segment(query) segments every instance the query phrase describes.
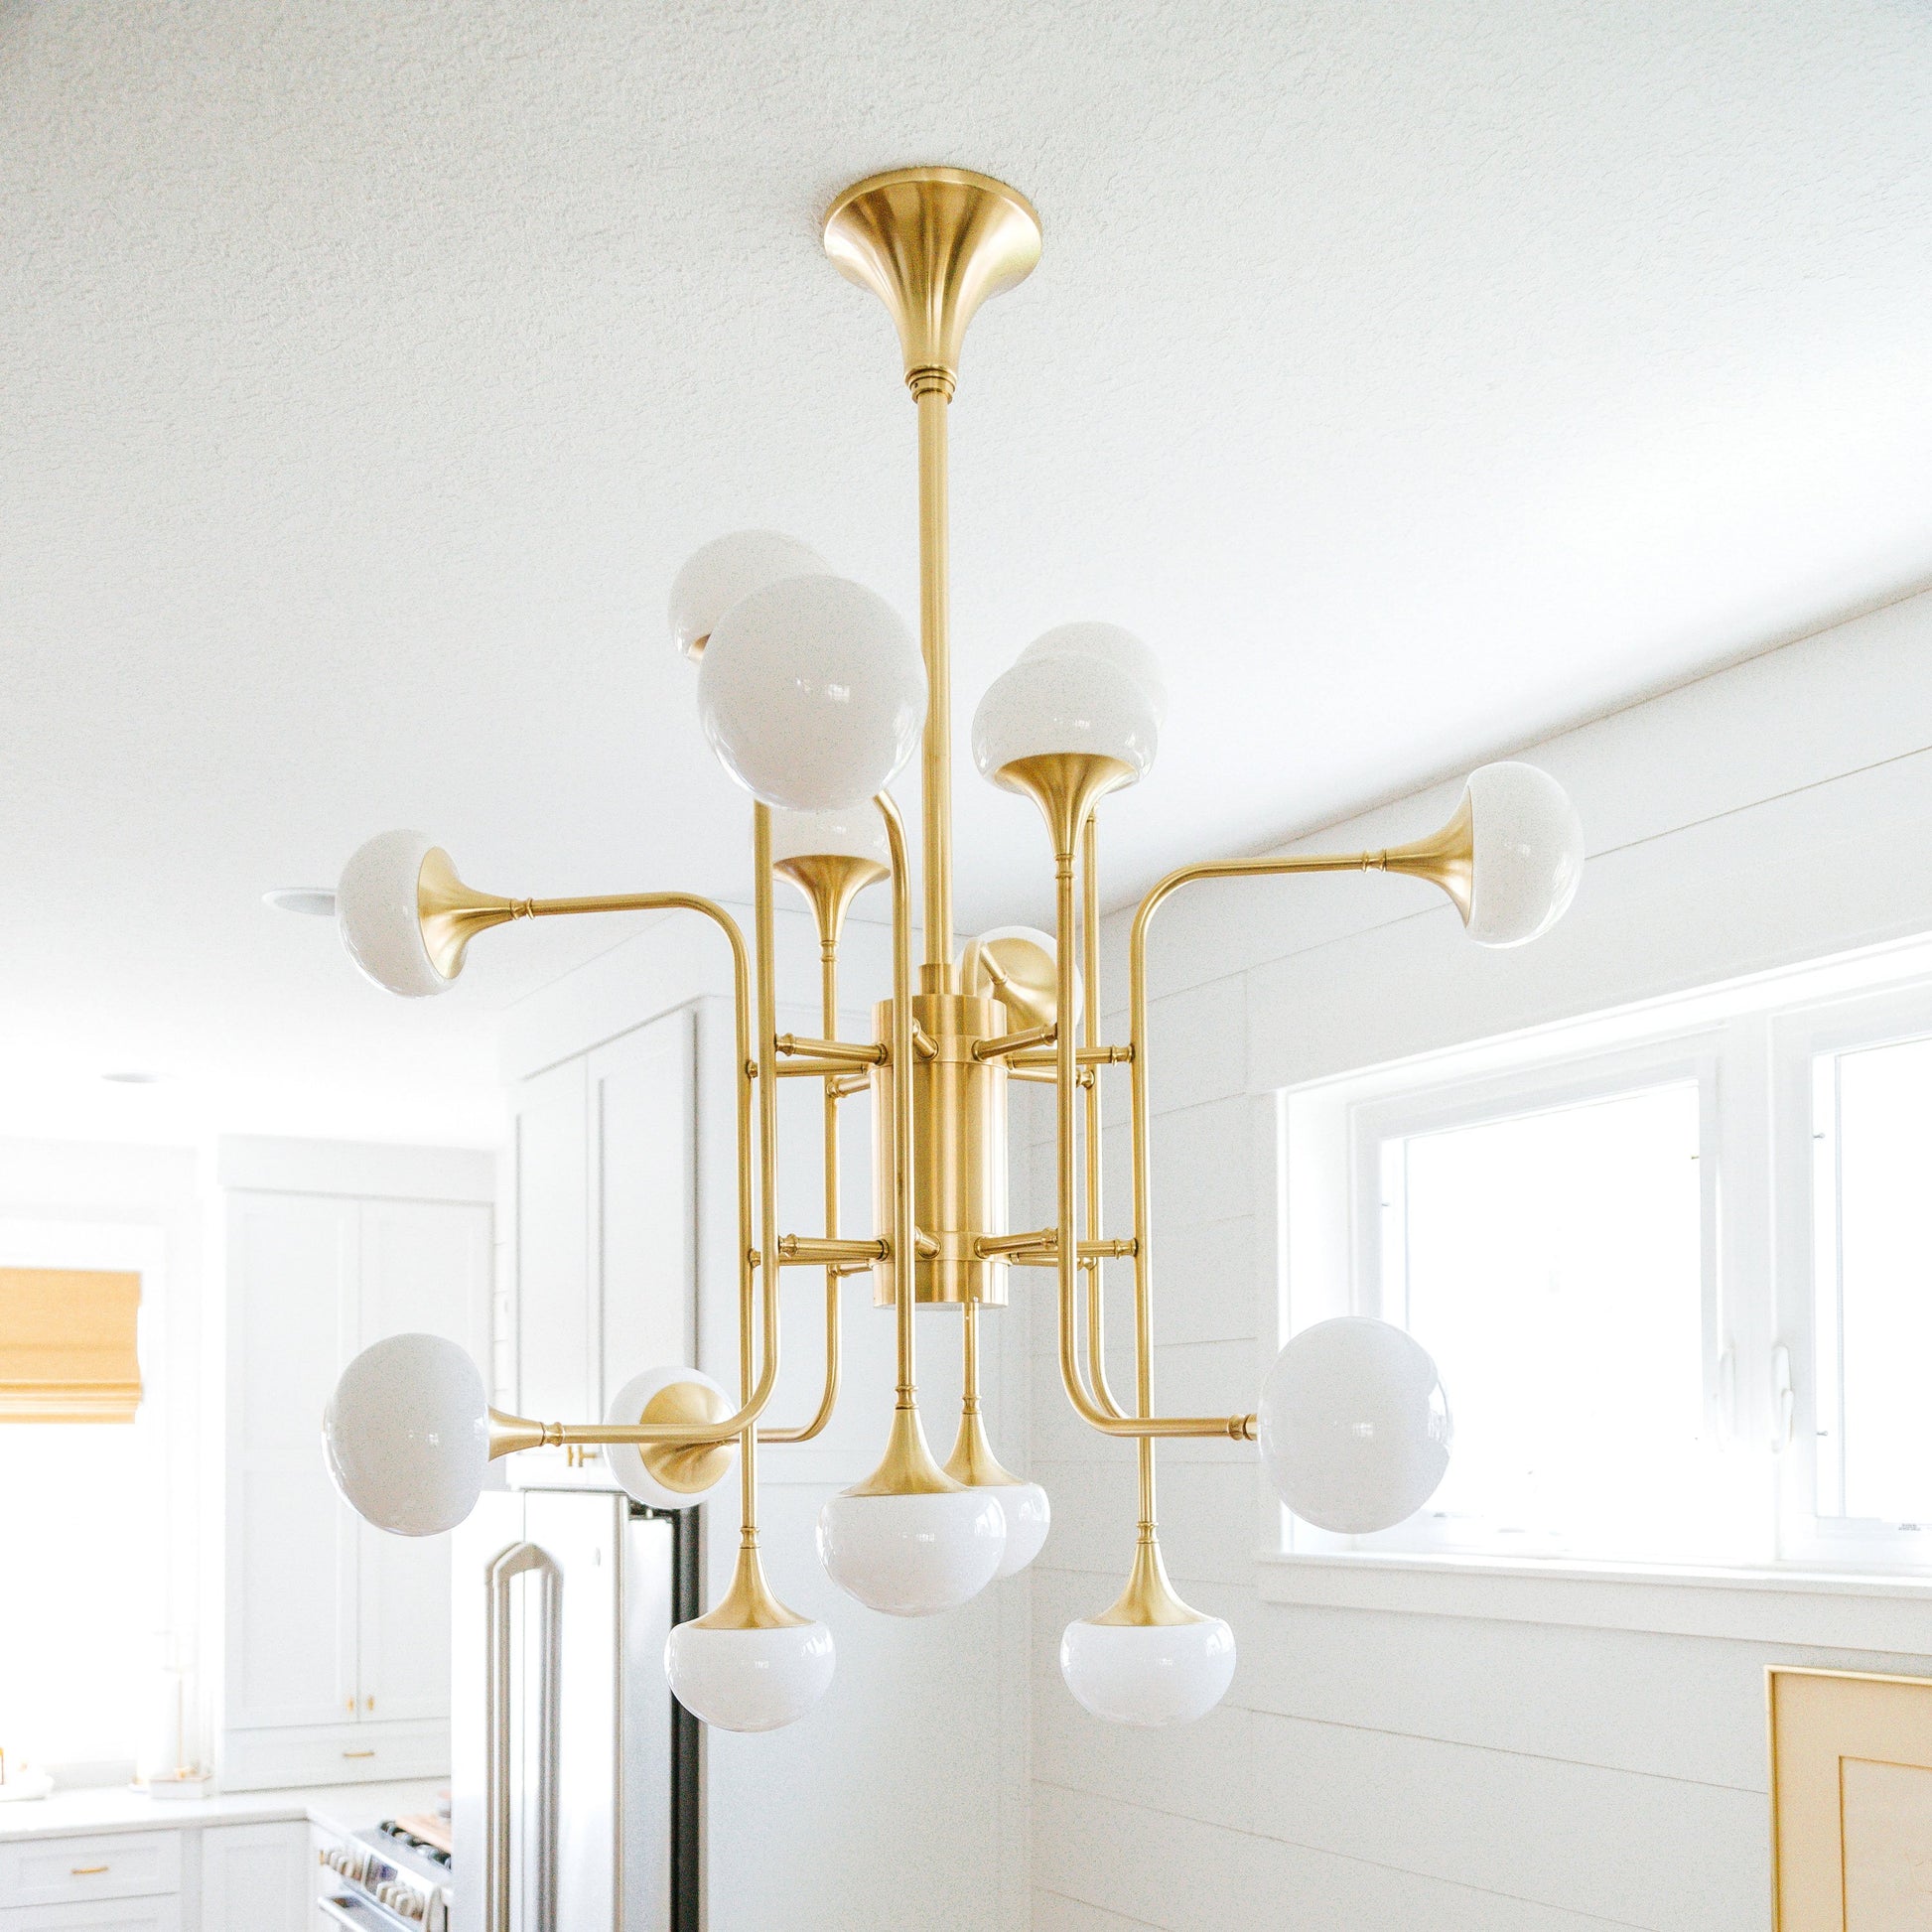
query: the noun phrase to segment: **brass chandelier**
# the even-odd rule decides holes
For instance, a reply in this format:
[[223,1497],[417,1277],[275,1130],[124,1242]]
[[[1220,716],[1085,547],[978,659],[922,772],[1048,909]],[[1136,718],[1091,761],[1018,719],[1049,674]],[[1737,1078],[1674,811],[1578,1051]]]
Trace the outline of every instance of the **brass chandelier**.
[[[729,949],[735,993],[739,1399],[687,1366],[653,1368],[624,1385],[602,1422],[529,1421],[489,1409],[478,1368],[456,1344],[421,1334],[378,1341],[345,1369],[324,1423],[330,1465],[345,1496],[373,1524],[404,1535],[436,1534],[470,1513],[490,1458],[545,1445],[598,1446],[627,1492],[656,1507],[689,1507],[738,1468],[742,1525],[734,1583],[715,1608],[672,1632],[665,1662],[674,1693],[706,1723],[751,1731],[792,1723],[821,1697],[834,1674],[831,1632],[785,1607],[766,1584],[758,1547],[759,1450],[818,1436],[840,1399],[842,1281],[864,1272],[897,1320],[896,1396],[880,1464],[822,1510],[819,1553],[834,1581],[872,1609],[914,1616],[953,1607],[1034,1559],[1049,1529],[1048,1498],[996,1459],[981,1415],[979,1311],[1006,1305],[1015,1268],[1044,1273],[1057,1302],[1059,1370],[1068,1401],[1091,1429],[1137,1446],[1140,1513],[1129,1578],[1112,1607],[1067,1626],[1060,1657],[1068,1688],[1095,1716],[1140,1725],[1186,1722],[1217,1704],[1234,1671],[1232,1631],[1181,1602],[1165,1574],[1156,1522],[1156,1443],[1182,1436],[1254,1441],[1285,1503],[1321,1527],[1358,1534],[1402,1520],[1429,1499],[1447,1466],[1450,1422],[1433,1361],[1403,1330],[1355,1315],[1315,1324],[1288,1343],[1253,1413],[1166,1416],[1155,1408],[1147,939],[1157,909],[1195,881],[1373,869],[1420,878],[1446,892],[1477,941],[1511,946],[1545,931],[1572,899],[1582,870],[1581,826],[1555,781],[1526,764],[1483,766],[1448,826],[1410,845],[1341,855],[1203,862],[1170,874],[1142,899],[1130,930],[1127,1039],[1101,1038],[1096,806],[1151,767],[1165,702],[1157,662],[1134,636],[1107,624],[1070,624],[1038,638],[985,694],[972,728],[979,769],[1040,807],[1054,856],[1055,931],[1001,928],[955,950],[952,899],[946,419],[966,328],[982,302],[1022,282],[1039,259],[1040,222],[1024,195],[959,168],[919,168],[871,177],[843,193],[825,216],[824,247],[839,270],[883,300],[897,325],[918,423],[920,621],[917,643],[888,605],[787,537],[746,531],[705,546],[681,571],[670,597],[675,641],[698,665],[700,716],[713,748],[753,796],[754,933],[715,901],[679,892],[519,900],[474,892],[427,837],[389,832],[358,849],[340,881],[337,915],[347,949],[372,980],[405,996],[446,991],[478,932],[514,919],[676,908],[710,920]],[[893,981],[868,1042],[839,1039],[838,955],[844,919],[857,894],[879,883],[891,887]],[[765,1421],[781,1358],[780,1278],[789,1267],[823,1272],[826,1375],[815,1415],[792,1428]],[[1007,1111],[1011,1081],[1047,1084],[1055,1097],[1055,1221],[1020,1231],[1007,1225]],[[814,1081],[823,1092],[823,1229],[782,1233],[776,1215],[776,1097],[785,1079]],[[822,1037],[776,1033],[773,880],[782,875],[810,902],[821,946]],[[943,1465],[929,1449],[916,1397],[914,1311],[957,1308],[963,1326],[963,1395],[956,1440]],[[1131,1093],[1132,1237],[1103,1239],[1100,1083],[1124,1073]],[[839,1231],[838,1117],[860,1093],[872,1098],[875,1228],[862,1239]],[[888,783],[922,742],[923,958],[915,978],[908,843]],[[1104,1262],[1133,1263],[1134,1388],[1118,1396],[1106,1376]]]

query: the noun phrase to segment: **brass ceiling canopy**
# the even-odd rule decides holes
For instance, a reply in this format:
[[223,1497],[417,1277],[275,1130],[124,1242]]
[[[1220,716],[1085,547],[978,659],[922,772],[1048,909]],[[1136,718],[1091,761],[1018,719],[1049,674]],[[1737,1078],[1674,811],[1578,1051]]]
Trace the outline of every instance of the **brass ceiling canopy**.
[[[782,1607],[763,1581],[758,1534],[758,1452],[819,1437],[841,1397],[841,1282],[865,1271],[896,1321],[896,1380],[886,1451],[876,1469],[825,1504],[818,1530],[824,1567],[858,1600],[898,1615],[947,1609],[1033,1559],[1048,1529],[1045,1491],[1004,1469],[985,1435],[977,1320],[1007,1301],[1014,1275],[1053,1299],[1062,1389],[1078,1418],[1105,1437],[1136,1445],[1140,1506],[1130,1582],[1111,1608],[1067,1626],[1060,1654],[1068,1688],[1095,1715],[1130,1724],[1178,1723],[1213,1708],[1232,1678],[1233,1633],[1179,1601],[1164,1571],[1157,1530],[1155,1445],[1165,1437],[1256,1441],[1285,1503],[1300,1508],[1338,1467],[1361,1500],[1346,1529],[1384,1528],[1422,1506],[1446,1464],[1434,1364],[1405,1333],[1364,1317],[1308,1328],[1284,1349],[1256,1410],[1179,1416],[1156,1410],[1148,932],[1160,905],[1193,882],[1380,869],[1434,883],[1484,944],[1516,945],[1552,924],[1576,891],[1582,831],[1555,781],[1525,765],[1485,765],[1440,833],[1391,850],[1206,862],[1173,872],[1142,897],[1127,940],[1126,1038],[1103,1038],[1097,823],[1101,803],[1151,769],[1166,696],[1158,662],[1140,639],[1108,623],[1065,624],[1035,641],[984,696],[973,729],[982,775],[1035,801],[1047,831],[1056,908],[1051,936],[1003,928],[954,949],[946,423],[966,328],[984,301],[1021,283],[1040,258],[1040,221],[1025,195],[980,173],[934,166],[871,176],[840,195],[823,222],[827,255],[892,313],[918,418],[919,654],[897,614],[792,538],[748,530],[704,546],[672,587],[674,640],[709,639],[697,668],[703,726],[727,767],[753,794],[753,934],[717,902],[680,892],[525,900],[476,893],[422,834],[384,833],[353,855],[335,897],[344,940],[369,977],[404,995],[447,991],[474,935],[515,919],[677,908],[709,919],[731,948],[735,1060],[739,1407],[684,1366],[645,1372],[658,1390],[642,1411],[599,1422],[539,1422],[487,1411],[474,1366],[429,1335],[379,1342],[344,1375],[349,1395],[390,1389],[398,1343],[442,1405],[433,1431],[384,1401],[332,1408],[332,1455],[350,1500],[383,1528],[424,1520],[409,1481],[461,1502],[490,1456],[559,1446],[635,1448],[612,1469],[638,1500],[677,1508],[738,1466],[742,1540],[733,1589],[712,1616],[678,1626],[667,1654],[673,1691],[707,1723],[764,1729],[800,1717],[831,1680],[830,1632]],[[840,1038],[839,933],[855,896],[877,882],[892,893],[892,987],[867,1041]],[[810,1419],[779,1429],[764,1414],[778,1380],[782,1270],[823,1271],[823,1386]],[[1007,1225],[1007,1112],[1013,1080],[1050,1087],[1054,1119],[1051,1222],[1018,1231]],[[806,1079],[822,1105],[822,1232],[779,1232],[776,1100],[785,1079]],[[955,1309],[964,1325],[960,1431],[943,1468],[926,1445],[914,1374],[916,1308]],[[820,948],[822,1036],[778,1033],[773,881],[795,883],[812,908]],[[840,1110],[862,1094],[871,1096],[875,1220],[861,1236],[840,1232]],[[1126,1069],[1132,1235],[1103,1237],[1101,1083]],[[914,973],[911,866],[893,780],[920,735],[923,957]],[[1106,1264],[1132,1268],[1133,1389],[1108,1385]]]
[[901,341],[906,381],[916,397],[927,383],[953,394],[965,329],[984,302],[1024,281],[1041,257],[1041,228],[1037,213],[1025,195],[988,176],[952,167],[918,167],[874,175],[852,186],[834,202],[824,220],[824,250],[843,275],[878,295],[892,314]]

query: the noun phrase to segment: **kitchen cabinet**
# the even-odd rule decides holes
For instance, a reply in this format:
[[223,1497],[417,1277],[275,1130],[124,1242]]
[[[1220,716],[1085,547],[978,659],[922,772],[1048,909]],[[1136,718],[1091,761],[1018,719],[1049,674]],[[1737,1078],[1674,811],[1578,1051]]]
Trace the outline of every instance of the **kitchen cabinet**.
[[[364,1525],[336,1494],[326,1471],[319,1428],[338,1373],[362,1346],[390,1334],[417,1329],[453,1338],[483,1365],[489,1358],[493,1162],[469,1156],[475,1200],[404,1197],[416,1150],[367,1150],[365,1181],[382,1181],[385,1163],[397,1167],[395,1195],[309,1192],[295,1186],[232,1186],[226,1194],[226,1452],[224,1460],[224,1611],[220,1644],[219,1770],[227,1789],[437,1774],[447,1766],[449,1577],[447,1538],[393,1539]],[[340,1161],[323,1167],[318,1178],[339,1182],[357,1173]],[[302,1179],[300,1163],[269,1167],[271,1177]]]
[[0,1908],[0,1932],[184,1932],[179,1897],[167,1896],[34,1907]]
[[299,1822],[209,1826],[201,1832],[201,1904],[199,1932],[308,1932],[312,1906],[307,1826]]
[[[644,1367],[694,1361],[698,1192],[697,1033],[694,1014],[679,1009],[532,1076],[515,1089],[509,1211],[514,1227],[515,1409],[542,1420],[602,1418],[618,1387]],[[555,1449],[521,1453],[511,1463],[510,1480],[524,1485],[567,1482],[609,1486],[601,1458],[577,1458]]]

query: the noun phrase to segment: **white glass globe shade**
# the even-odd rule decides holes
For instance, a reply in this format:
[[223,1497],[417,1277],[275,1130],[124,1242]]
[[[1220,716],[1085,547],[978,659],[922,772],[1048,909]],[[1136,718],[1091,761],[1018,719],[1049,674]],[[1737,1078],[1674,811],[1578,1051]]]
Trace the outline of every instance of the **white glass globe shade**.
[[687,656],[695,655],[729,609],[753,593],[800,575],[830,575],[829,565],[806,545],[777,532],[751,530],[732,533],[705,544],[689,558],[674,579],[669,598],[670,626],[678,651]]
[[769,1730],[794,1723],[817,1703],[832,1682],[836,1660],[832,1633],[823,1622],[813,1621],[775,1628],[714,1629],[693,1621],[675,1626],[666,1642],[665,1669],[674,1696],[694,1716],[717,1728],[750,1732]]
[[1479,942],[1496,948],[1516,945],[1534,939],[1549,929],[1571,904],[1580,884],[1585,857],[1583,826],[1563,786],[1541,769],[1522,762],[1506,761],[1484,765],[1471,774],[1467,787],[1473,819],[1473,863],[1468,933]]
[[973,722],[973,750],[980,771],[990,778],[1021,759],[1053,754],[1094,754],[1126,762],[1137,781],[1151,767],[1157,748],[1159,724],[1155,703],[1136,679],[1116,664],[1098,656],[1071,654],[1021,658],[992,684],[982,698]]
[[856,806],[882,790],[915,748],[926,712],[926,678],[917,645],[897,614],[872,591],[848,580],[825,575],[790,578],[743,598],[720,618],[700,662],[697,706],[709,743],[732,774],[768,805],[813,812]]
[[835,1584],[872,1609],[902,1616],[922,1616],[953,1608],[971,1599],[995,1578],[1005,1549],[1006,1527],[997,1489],[971,1487],[942,1492],[878,1495],[835,1494],[821,1509],[817,1533],[820,1560]]
[[423,863],[435,843],[418,832],[399,830],[377,835],[358,848],[345,865],[337,889],[335,909],[339,933],[354,964],[375,984],[406,998],[443,993],[454,983],[437,970],[424,944],[418,909],[418,883]]
[[1264,1384],[1258,1412],[1258,1437],[1264,1465],[1287,1507],[1314,1526],[1341,1534],[1366,1534],[1398,1524],[1423,1506],[1438,1487],[1448,1466],[1453,1430],[1447,1399],[1432,1356],[1406,1331],[1370,1317],[1346,1316],[1317,1323],[1295,1336],[1284,1348]]
[[1090,621],[1063,624],[1042,634],[1021,652],[1019,661],[1055,656],[1089,656],[1111,663],[1134,678],[1153,702],[1157,726],[1166,721],[1168,693],[1159,658],[1142,639],[1119,625]]
[[774,863],[793,859],[835,856],[868,860],[890,870],[890,846],[884,819],[869,797],[866,801],[850,807],[814,812],[778,810],[771,815],[771,852]]
[[452,1529],[469,1515],[481,1493],[488,1460],[487,1401],[480,1372],[467,1351],[450,1339],[425,1333],[404,1333],[376,1342],[356,1356],[343,1372],[325,1412],[323,1426],[328,1467],[340,1493],[364,1519],[380,1529],[404,1536],[428,1536]]
[[995,1574],[998,1579],[1008,1578],[1027,1568],[1041,1551],[1050,1527],[1050,1501],[1044,1488],[1035,1481],[1011,1485],[999,1485],[997,1491],[1006,1527],[1006,1545]]
[[[603,1459],[621,1487],[637,1502],[662,1510],[678,1510],[692,1506],[714,1490],[732,1472],[729,1466],[722,1469],[717,1481],[700,1491],[669,1490],[649,1474],[638,1446],[627,1444],[604,1444]],[[697,1383],[720,1396],[728,1416],[734,1406],[716,1381],[694,1368],[673,1365],[654,1368],[632,1377],[621,1386],[609,1405],[605,1419],[608,1423],[628,1425],[637,1422],[651,1399],[672,1383]]]
[[1114,1625],[1079,1619],[1065,1627],[1060,1646],[1060,1667],[1069,1691],[1091,1715],[1111,1723],[1143,1727],[1157,1727],[1192,1722],[1218,1706],[1232,1680],[1236,1658],[1234,1633],[1222,1618],[1204,1617],[1181,1624]]

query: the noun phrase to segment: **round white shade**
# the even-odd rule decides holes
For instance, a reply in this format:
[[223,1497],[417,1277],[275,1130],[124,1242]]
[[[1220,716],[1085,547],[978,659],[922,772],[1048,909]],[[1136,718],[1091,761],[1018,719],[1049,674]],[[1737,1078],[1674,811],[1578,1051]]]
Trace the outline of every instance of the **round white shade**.
[[1438,1487],[1448,1467],[1452,1432],[1448,1401],[1431,1354],[1406,1331],[1371,1317],[1345,1316],[1319,1322],[1296,1335],[1281,1352],[1264,1385],[1257,1414],[1261,1458],[1287,1507],[1314,1526],[1341,1534],[1365,1534],[1391,1527],[1421,1508]]
[[1231,1627],[1221,1618],[1205,1617],[1188,1623],[1123,1626],[1078,1619],[1065,1627],[1060,1646],[1061,1674],[1073,1696],[1090,1714],[1108,1722],[1141,1727],[1160,1727],[1195,1721],[1218,1705],[1232,1682],[1237,1649]]
[[762,530],[734,532],[711,541],[692,554],[674,579],[668,600],[672,637],[680,653],[691,656],[731,607],[753,593],[800,575],[830,575],[829,565],[805,544],[780,533]]
[[823,1622],[814,1621],[776,1628],[713,1629],[692,1621],[675,1626],[666,1642],[665,1669],[673,1694],[693,1716],[718,1728],[755,1733],[781,1727],[804,1716],[822,1697],[834,1677],[836,1658],[832,1633]]
[[404,1536],[427,1536],[450,1530],[467,1518],[481,1493],[488,1460],[487,1403],[482,1377],[470,1355],[451,1339],[424,1333],[404,1333],[376,1342],[356,1356],[343,1372],[324,1414],[323,1427],[328,1467],[340,1493],[364,1519],[380,1529]]
[[995,1575],[1002,1580],[1027,1568],[1038,1555],[1045,1542],[1050,1526],[1051,1514],[1049,1497],[1042,1486],[1032,1481],[1013,1485],[1000,1485],[997,1491],[1006,1527],[1006,1545]]
[[922,1616],[953,1608],[971,1599],[995,1578],[1005,1548],[1006,1530],[998,1489],[972,1487],[943,1492],[858,1496],[841,1492],[822,1505],[817,1530],[820,1561],[835,1583],[868,1607],[898,1616]]
[[1168,693],[1160,661],[1151,648],[1135,634],[1115,624],[1084,621],[1058,626],[1037,637],[1021,652],[1019,661],[1054,656],[1090,656],[1111,663],[1136,679],[1153,704],[1157,727],[1166,720]]
[[890,845],[883,816],[868,796],[864,802],[848,807],[812,812],[777,810],[771,816],[771,851],[774,862],[790,859],[833,856],[865,859],[890,869]]
[[454,983],[436,970],[424,943],[418,912],[418,882],[424,860],[434,848],[434,841],[415,831],[397,830],[377,835],[360,846],[346,863],[337,889],[335,909],[339,933],[354,964],[375,984],[404,997],[421,997],[444,992]]
[[[711,1493],[731,1472],[729,1465],[721,1470],[718,1480],[702,1491],[672,1490],[661,1485],[649,1474],[637,1446],[628,1444],[604,1444],[603,1459],[621,1487],[637,1502],[663,1510],[677,1510],[692,1506]],[[649,1401],[671,1383],[692,1382],[709,1389],[724,1399],[728,1415],[733,1406],[719,1383],[693,1368],[673,1365],[646,1370],[626,1381],[612,1399],[605,1418],[608,1423],[628,1425],[637,1422]]]
[[1583,826],[1563,786],[1539,768],[1514,760],[1483,765],[1470,775],[1467,788],[1472,812],[1473,862],[1468,933],[1486,946],[1505,947],[1524,943],[1546,932],[1572,903],[1581,881],[1585,855]]
[[927,692],[924,668],[913,636],[892,607],[864,586],[832,576],[805,576],[773,584],[739,601],[719,620],[699,664],[698,707],[706,737],[729,771],[765,803],[793,810],[815,812],[855,806],[882,790],[915,748],[925,719]]
[[1135,677],[1107,658],[1086,654],[1023,656],[989,687],[973,717],[974,759],[988,778],[1021,759],[1053,754],[1093,754],[1124,761],[1138,780],[1151,768],[1157,748],[1159,725],[1155,703]]

